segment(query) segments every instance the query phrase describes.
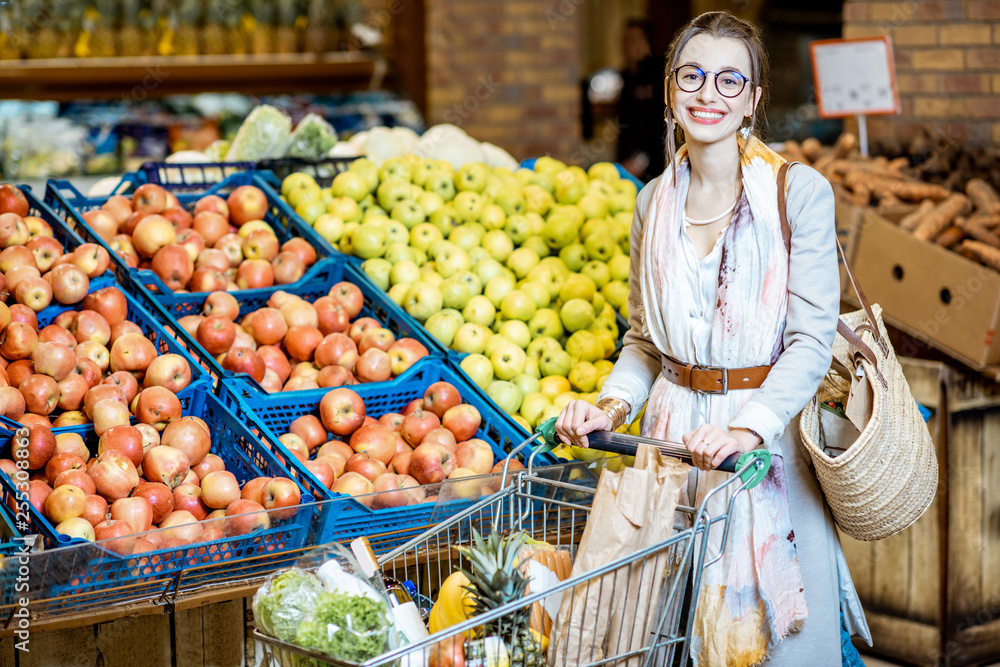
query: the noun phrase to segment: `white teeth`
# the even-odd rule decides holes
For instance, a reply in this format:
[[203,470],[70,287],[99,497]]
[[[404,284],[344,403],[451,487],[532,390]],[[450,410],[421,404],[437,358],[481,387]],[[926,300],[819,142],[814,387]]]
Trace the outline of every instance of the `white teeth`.
[[713,113],[691,110],[691,113],[694,117],[704,119],[709,119],[713,120],[722,118],[724,114],[722,113]]

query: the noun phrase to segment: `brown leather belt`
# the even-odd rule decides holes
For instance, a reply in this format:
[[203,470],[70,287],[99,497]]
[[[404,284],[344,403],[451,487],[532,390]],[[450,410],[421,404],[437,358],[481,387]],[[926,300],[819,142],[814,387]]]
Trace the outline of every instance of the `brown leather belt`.
[[704,393],[725,394],[732,389],[749,389],[760,388],[772,367],[772,365],[732,369],[715,366],[706,366],[686,363],[664,355],[662,365],[663,376],[674,384]]

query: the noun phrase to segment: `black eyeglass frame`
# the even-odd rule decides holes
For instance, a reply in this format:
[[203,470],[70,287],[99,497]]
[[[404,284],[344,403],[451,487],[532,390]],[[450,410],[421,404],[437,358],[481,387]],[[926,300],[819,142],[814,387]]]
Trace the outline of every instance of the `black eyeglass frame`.
[[[718,72],[706,71],[696,66],[690,65],[685,65],[671,69],[670,74],[678,88],[684,92],[692,93],[697,92],[702,89],[707,81],[709,74],[714,74],[714,84],[718,93],[729,100],[737,97],[743,93],[748,83],[753,81],[738,71],[733,69],[729,69]],[[686,67],[692,67],[703,75],[702,83],[696,88],[692,90],[688,90],[682,86],[678,76],[679,70]],[[719,88],[718,81],[718,77],[724,73],[731,73],[740,77],[743,81],[743,85],[737,93],[730,95],[725,93]]]

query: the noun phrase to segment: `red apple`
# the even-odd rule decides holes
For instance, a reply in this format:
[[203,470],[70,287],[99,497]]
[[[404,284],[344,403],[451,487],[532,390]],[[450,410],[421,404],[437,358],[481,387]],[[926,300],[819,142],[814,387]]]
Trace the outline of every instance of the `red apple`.
[[63,248],[61,244],[53,238],[44,236],[30,239],[24,246],[33,252],[36,266],[41,273],[47,272],[63,254]]
[[331,333],[324,337],[315,350],[315,356],[316,364],[321,368],[331,365],[341,366],[348,370],[353,370],[357,364],[359,356],[357,347],[353,340],[341,333]]
[[64,471],[57,476],[52,484],[53,488],[59,488],[60,486],[69,485],[75,486],[83,490],[88,495],[96,493],[96,485],[93,479],[86,470],[82,469],[76,470],[68,470]]
[[152,341],[141,334],[129,333],[116,340],[110,350],[110,368],[112,372],[125,371],[130,373],[145,372],[149,365],[157,356],[158,352]]
[[222,315],[207,316],[198,326],[197,333],[197,340],[208,353],[214,356],[228,351],[235,340],[236,330],[233,321]]
[[70,329],[80,343],[91,341],[96,342],[103,346],[110,344],[111,324],[100,313],[90,310],[81,310],[75,320]]
[[143,469],[145,477],[151,481],[162,482],[172,489],[178,486],[186,476],[190,469],[190,465],[185,454],[180,449],[159,445],[151,448],[147,451],[143,459]]
[[222,458],[214,454],[209,453],[197,464],[191,468],[197,475],[199,480],[203,480],[207,474],[217,471],[221,471],[225,469],[225,464]]
[[[96,462],[88,471],[95,484],[97,493],[110,502],[122,498],[128,497],[133,488],[139,484],[139,476],[135,466],[128,456],[118,451],[112,450],[107,450],[98,455]],[[144,465],[144,471],[148,473]]]
[[255,220],[263,220],[267,213],[268,203],[266,196],[259,188],[250,185],[236,187],[228,197],[226,201],[232,223],[239,227],[248,222]]
[[494,454],[489,444],[479,438],[461,442],[457,447],[455,458],[456,466],[472,470],[477,475],[489,474],[494,465]]
[[136,468],[142,464],[143,456],[143,437],[141,432],[136,428],[130,425],[122,425],[110,428],[100,436],[98,448],[99,453],[112,450],[118,451],[126,455]]
[[50,429],[40,426],[30,426],[26,437],[22,434],[12,440],[11,449],[11,455],[14,460],[26,460],[29,470],[42,470],[56,453],[56,440]]
[[178,231],[187,230],[191,227],[193,220],[193,216],[181,207],[176,205],[166,208],[162,213],[163,216],[172,222]]
[[381,323],[376,319],[369,317],[365,317],[355,320],[351,325],[348,334],[356,343],[360,342],[366,332],[382,328]]
[[429,353],[426,347],[414,339],[408,338],[404,338],[397,341],[389,348],[388,353],[390,360],[390,369],[393,376],[399,376],[410,368],[422,358],[428,356]]
[[226,517],[224,531],[227,536],[234,536],[248,534],[255,531],[265,529],[270,526],[270,517],[261,504],[250,500],[240,499],[230,504],[226,509]]
[[320,417],[328,432],[341,437],[351,435],[362,423],[366,414],[364,402],[358,394],[352,390],[345,388],[339,388],[326,393],[321,400],[320,407]]
[[274,276],[273,269],[269,261],[261,259],[250,259],[245,261],[238,267],[235,281],[239,289],[256,289],[270,287],[274,285]]
[[207,195],[196,202],[194,210],[195,214],[205,211],[211,211],[219,214],[228,220],[230,212],[226,200],[219,196],[215,195]]
[[[280,508],[291,508],[301,503],[301,493],[297,484],[290,479],[282,477],[274,477],[263,487],[263,507],[269,510],[274,510]],[[272,517],[280,520],[292,517],[295,513],[295,509],[283,509],[279,511],[270,512]]]
[[362,426],[351,436],[350,445],[355,452],[361,453],[366,452],[373,458],[378,460],[387,465],[396,453],[396,443],[394,433],[376,421],[374,424],[367,424]]
[[108,251],[100,245],[93,243],[86,243],[73,250],[71,262],[80,269],[91,279],[98,277],[107,271],[110,264],[110,257]]
[[332,456],[341,458],[345,461],[356,453],[350,446],[345,443],[335,440],[331,440],[319,447],[317,451],[317,458],[327,456]]
[[372,348],[364,352],[359,358],[355,370],[355,375],[360,382],[383,382],[388,380],[392,377],[391,364],[391,359],[387,353],[377,348]]
[[327,336],[332,333],[343,333],[349,330],[350,324],[350,319],[347,310],[333,297],[327,295],[316,300],[313,304],[317,314],[317,326],[324,335]]
[[11,184],[0,184],[0,213],[11,213],[23,217],[28,215],[29,211],[29,205],[25,197],[19,188]]
[[90,453],[83,440],[82,436],[77,433],[62,433],[55,435],[56,443],[56,453],[69,453],[77,456],[85,461],[90,458]]
[[405,417],[400,431],[407,443],[414,447],[419,445],[427,434],[441,426],[439,418],[433,413],[422,410],[418,410]]
[[289,426],[289,432],[300,436],[308,447],[310,451],[314,450],[327,441],[327,433],[321,421],[314,415],[303,415],[295,419]]
[[111,326],[127,318],[128,310],[128,303],[124,294],[120,289],[114,286],[110,286],[88,294],[83,301],[82,309],[95,311],[101,315],[107,323]]
[[279,311],[272,308],[262,308],[248,315],[243,324],[244,329],[251,335],[259,346],[267,346],[279,344],[284,338],[288,330],[287,324]]
[[154,515],[152,506],[147,499],[137,495],[131,497],[115,500],[110,509],[112,519],[126,521],[134,533],[141,533],[151,529]]
[[357,473],[362,475],[373,482],[380,476],[387,472],[387,465],[380,460],[371,457],[366,453],[358,453],[349,458],[345,465],[345,471]]
[[367,329],[362,335],[358,344],[358,350],[362,355],[369,349],[375,348],[387,352],[396,341],[394,336],[391,331],[383,327]]
[[110,343],[113,345],[118,339],[127,334],[133,334],[144,335],[142,329],[135,323],[127,320],[123,320],[111,326]]
[[228,284],[226,276],[221,272],[213,267],[204,266],[195,270],[189,282],[188,288],[190,292],[197,293],[208,292],[212,292],[226,289]]
[[84,359],[92,361],[102,375],[110,367],[110,350],[103,344],[94,340],[87,340],[77,345],[74,349],[74,353],[77,359],[77,365]]
[[140,422],[152,425],[157,430],[161,432],[166,428],[169,423],[181,417],[182,408],[177,396],[164,387],[153,386],[142,390],[136,398],[135,416]]
[[363,308],[364,298],[360,288],[350,282],[344,281],[333,286],[328,294],[338,300],[347,311],[351,320],[357,317]]
[[226,317],[234,322],[238,319],[240,311],[240,306],[234,296],[227,292],[223,291],[217,291],[209,294],[204,303],[203,307],[202,314],[206,316],[219,315]]
[[403,423],[405,418],[402,414],[396,413],[386,413],[378,419],[379,422],[394,432],[401,432]]
[[160,386],[176,394],[180,392],[190,384],[192,379],[192,370],[187,360],[179,354],[169,353],[155,357],[149,365],[143,379],[143,387]]
[[223,369],[236,373],[244,373],[250,376],[259,383],[263,380],[267,369],[263,360],[254,350],[247,347],[238,347],[234,345],[225,355],[221,364]]
[[465,404],[450,408],[445,413],[442,419],[442,425],[451,431],[459,442],[473,438],[476,434],[481,424],[481,416],[477,409],[470,405]]
[[293,237],[281,245],[281,252],[291,252],[298,256],[304,266],[308,267],[315,263],[317,259],[317,255],[314,247],[307,241],[300,237]]
[[191,467],[196,466],[204,460],[211,450],[211,437],[207,428],[197,421],[190,417],[183,417],[170,423],[161,433],[160,445],[174,448],[184,453],[186,459]]
[[240,499],[241,493],[238,481],[233,473],[226,471],[214,471],[201,480],[202,498],[207,506],[214,509],[224,509],[234,501]]
[[141,482],[133,492],[133,497],[137,497],[145,499],[151,507],[152,514],[151,523],[158,524],[174,510],[174,500],[173,491],[165,484],[158,482]]
[[174,512],[179,510],[188,512],[198,520],[202,520],[206,518],[210,509],[205,503],[202,489],[196,484],[185,483],[179,485],[173,489],[173,502]]
[[125,399],[130,405],[132,401],[139,392],[139,385],[134,375],[130,372],[122,370],[118,370],[107,377],[104,381],[105,384],[111,384],[121,388]]
[[131,207],[135,211],[160,214],[166,207],[167,201],[167,191],[161,186],[156,184],[148,183],[139,186],[133,194],[131,200]]
[[15,360],[28,359],[32,354],[37,344],[37,334],[35,328],[23,322],[12,321],[0,333],[0,352],[7,360]]
[[397,453],[388,467],[392,471],[400,475],[408,475],[409,465],[412,454],[412,451],[406,451],[401,453]]
[[394,508],[422,503],[426,493],[420,486],[418,481],[409,475],[388,473],[381,476],[374,481],[374,489],[377,494],[373,498],[372,509]]
[[84,512],[81,517],[86,519],[93,527],[106,520],[109,509],[107,501],[99,495],[89,493],[86,497],[86,506]]
[[80,517],[75,517],[62,522],[55,526],[56,532],[67,536],[71,538],[89,541],[93,542],[96,539],[93,526],[87,520]]
[[188,511],[182,510],[175,510],[158,525],[165,540],[164,547],[170,547],[170,541],[174,539],[186,540],[185,544],[198,541],[202,531],[202,526],[198,524],[198,519]]
[[56,324],[51,324],[38,331],[38,343],[47,342],[58,343],[73,349],[78,343],[74,335],[65,328]]
[[418,446],[411,455],[407,473],[412,476],[422,484],[434,484],[442,482],[454,470],[454,464],[451,453],[444,447],[437,444],[429,443]]
[[432,412],[440,418],[443,418],[445,413],[450,409],[461,404],[461,397],[459,391],[450,383],[441,381],[431,384],[426,390],[423,398],[424,404],[424,409]]
[[31,505],[40,513],[44,512],[44,505],[46,500],[53,490],[47,483],[40,480],[33,480],[29,481],[28,499]]
[[67,470],[81,470],[86,471],[86,461],[75,454],[69,453],[55,453],[48,461],[45,466],[45,474],[48,484],[53,484],[58,475]]
[[93,419],[94,416],[93,411],[95,406],[100,402],[106,400],[110,400],[118,402],[127,409],[127,403],[122,388],[116,385],[104,384],[100,384],[91,388],[86,394],[84,400],[84,412]]
[[275,283],[279,285],[288,285],[294,283],[302,278],[306,272],[306,267],[299,256],[293,252],[289,251],[284,251],[277,254],[271,262]]
[[246,482],[241,492],[241,498],[245,500],[249,500],[257,503],[263,506],[264,486],[272,479],[269,477],[257,477]]
[[63,264],[56,267],[45,276],[50,283],[52,293],[56,301],[63,304],[73,304],[80,303],[89,291],[90,280],[86,273],[81,269],[71,264]]
[[304,461],[304,465],[311,474],[327,489],[331,488],[336,479],[336,475],[332,466],[328,462],[317,460]]
[[175,242],[161,247],[153,255],[151,266],[152,271],[161,279],[168,289],[175,291],[185,289],[193,274],[195,267],[188,251],[184,246]]

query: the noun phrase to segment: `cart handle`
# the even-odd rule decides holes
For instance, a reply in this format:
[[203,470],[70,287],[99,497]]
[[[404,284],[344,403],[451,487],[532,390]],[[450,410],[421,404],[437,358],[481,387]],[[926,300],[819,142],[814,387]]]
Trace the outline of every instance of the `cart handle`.
[[[691,463],[693,459],[689,450],[683,444],[634,436],[627,434],[604,431],[597,431],[587,435],[591,448],[622,455],[635,456],[639,445],[646,444],[656,447],[663,454]],[[771,454],[768,450],[756,449],[741,455],[734,453],[724,460],[717,470],[738,474],[747,489],[753,488],[763,480],[770,468]],[[542,454],[550,451],[559,444],[555,431],[556,418],[553,417],[538,425],[536,431],[541,437],[544,443],[535,451]]]

